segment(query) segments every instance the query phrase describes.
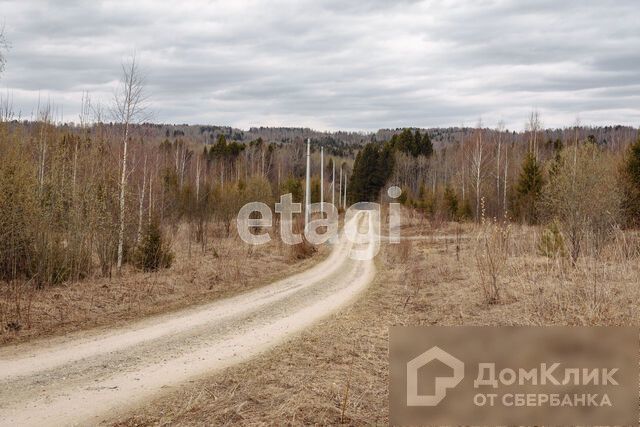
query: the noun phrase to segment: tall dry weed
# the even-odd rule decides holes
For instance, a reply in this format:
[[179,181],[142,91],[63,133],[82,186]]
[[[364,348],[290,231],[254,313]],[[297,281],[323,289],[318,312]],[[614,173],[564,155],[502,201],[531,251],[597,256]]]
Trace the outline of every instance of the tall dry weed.
[[485,302],[491,304],[500,303],[502,290],[502,276],[507,266],[509,253],[511,227],[508,221],[499,221],[496,219],[491,219],[487,220],[484,215],[484,199],[482,199],[482,214],[480,228],[476,237],[475,257],[477,270],[479,274],[481,286]]

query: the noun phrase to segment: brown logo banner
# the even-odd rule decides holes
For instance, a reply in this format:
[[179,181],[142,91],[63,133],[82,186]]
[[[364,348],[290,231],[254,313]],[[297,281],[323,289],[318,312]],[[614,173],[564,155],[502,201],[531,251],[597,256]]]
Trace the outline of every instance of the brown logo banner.
[[632,327],[390,327],[390,425],[638,425],[639,385],[638,355],[640,347],[638,329]]

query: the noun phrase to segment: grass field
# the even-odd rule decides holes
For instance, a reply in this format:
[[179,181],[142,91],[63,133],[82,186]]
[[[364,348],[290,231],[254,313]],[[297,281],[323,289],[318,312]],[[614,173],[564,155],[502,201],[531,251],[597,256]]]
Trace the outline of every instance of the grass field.
[[[394,325],[639,325],[637,305],[640,295],[640,268],[637,256],[637,241],[634,236],[626,235],[625,251],[620,251],[622,243],[613,241],[596,256],[586,256],[575,265],[562,256],[550,258],[539,253],[542,229],[531,227],[509,226],[508,235],[500,224],[468,225],[445,224],[434,230],[425,222],[413,221],[403,231],[403,235],[423,235],[424,239],[403,242],[398,245],[384,245],[377,260],[378,274],[376,281],[353,306],[327,319],[276,349],[240,366],[228,369],[217,375],[189,384],[146,406],[143,411],[123,417],[116,425],[214,424],[219,425],[263,425],[275,422],[289,424],[340,424],[359,425],[388,423],[388,327]],[[497,254],[500,268],[490,273],[481,257],[495,251],[495,232],[503,236],[509,246]],[[488,298],[484,289],[491,275],[495,273],[499,298]]]

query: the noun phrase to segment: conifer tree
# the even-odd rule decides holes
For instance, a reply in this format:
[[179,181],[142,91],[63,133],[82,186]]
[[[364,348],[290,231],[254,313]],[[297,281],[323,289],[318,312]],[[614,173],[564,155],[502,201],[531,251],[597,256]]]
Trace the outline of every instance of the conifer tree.
[[409,129],[405,129],[399,134],[393,135],[390,141],[393,148],[399,151],[410,155],[414,157],[423,156],[430,157],[433,153],[433,146],[429,136],[426,132],[423,136],[418,129],[414,133]]
[[381,147],[376,143],[369,143],[358,153],[354,162],[353,173],[350,179],[348,191],[351,202],[372,201],[377,199],[380,191],[384,186],[392,173],[394,164],[393,149],[392,144],[386,144]]
[[522,169],[516,187],[516,199],[514,205],[515,216],[530,224],[535,224],[538,220],[538,205],[544,184],[544,180],[541,169],[533,153],[529,152],[523,162]]
[[444,192],[444,198],[447,211],[449,218],[454,220],[458,220],[460,216],[459,211],[459,204],[457,196],[451,187],[447,186]]

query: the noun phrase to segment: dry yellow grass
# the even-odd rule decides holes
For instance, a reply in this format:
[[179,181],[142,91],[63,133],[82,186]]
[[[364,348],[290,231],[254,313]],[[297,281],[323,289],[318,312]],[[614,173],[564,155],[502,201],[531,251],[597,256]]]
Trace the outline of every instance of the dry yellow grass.
[[329,318],[278,348],[249,362],[179,388],[135,414],[130,414],[117,421],[117,425],[264,425],[281,424],[360,425],[388,423],[387,374],[388,326],[393,325],[637,325],[639,318],[637,305],[640,295],[640,267],[637,256],[623,256],[619,241],[615,241],[595,259],[585,258],[575,267],[565,260],[538,256],[536,245],[542,230],[528,227],[515,227],[510,230],[506,263],[495,279],[501,291],[499,300],[487,302],[477,264],[477,243],[485,229],[464,226],[467,239],[460,238],[458,226],[449,224],[439,233],[418,223],[405,228],[403,234],[428,232],[450,236],[446,239],[425,239],[395,246],[384,245],[377,262],[379,267],[377,279],[360,300],[347,309]]
[[321,259],[327,253],[322,251],[312,258],[306,259],[274,239],[266,245],[254,247],[242,243],[237,236],[219,237],[222,233],[212,230],[207,249],[204,253],[199,245],[194,243],[190,245],[186,236],[186,227],[182,227],[173,237],[173,249],[176,258],[171,268],[154,273],[144,273],[129,267],[121,275],[110,278],[93,277],[79,282],[59,285],[37,290],[29,283],[0,285],[0,344],[15,343],[39,337],[62,334],[95,327],[110,327],[147,316],[208,302],[242,292],[271,282],[307,268]]

